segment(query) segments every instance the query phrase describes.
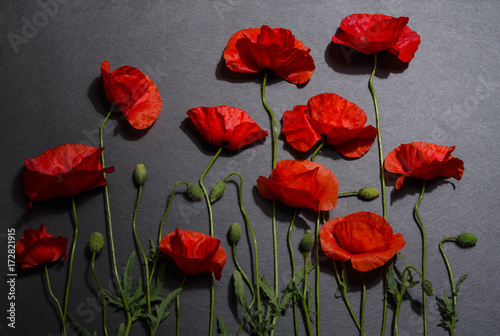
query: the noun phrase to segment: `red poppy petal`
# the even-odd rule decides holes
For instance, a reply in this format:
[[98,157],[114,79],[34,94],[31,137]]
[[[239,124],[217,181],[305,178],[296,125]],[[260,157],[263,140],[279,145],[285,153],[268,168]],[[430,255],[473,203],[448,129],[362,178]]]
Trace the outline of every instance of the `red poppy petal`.
[[421,41],[420,36],[416,32],[405,26],[398,40],[394,46],[387,50],[397,56],[401,61],[406,62],[411,61],[415,53],[416,52]]
[[343,143],[335,146],[335,147],[339,153],[346,157],[353,158],[358,158],[362,156],[370,149],[373,144],[378,133],[377,129],[370,125],[355,131],[358,135],[354,138]]
[[344,220],[336,224],[333,230],[333,234],[336,238],[340,246],[345,249],[354,254],[372,252],[380,251],[385,249],[389,242],[381,233],[367,223],[354,221],[350,220],[351,221]]
[[155,122],[159,115],[161,111],[162,105],[162,101],[157,87],[149,77],[145,76],[145,77],[149,82],[149,86],[148,93],[144,95],[129,109],[125,112],[122,111],[125,115],[130,124],[136,129],[145,129],[151,126]]
[[409,19],[405,17],[396,18],[379,14],[352,14],[341,20],[341,31],[331,38],[333,42],[349,46],[366,54],[372,54],[393,47],[397,41]]
[[372,270],[379,267],[383,265],[395,255],[399,251],[404,248],[405,242],[403,237],[400,233],[396,233],[392,238],[386,249],[384,251],[369,253],[365,253],[355,254],[351,256],[351,261],[353,268],[359,271],[364,272]]
[[198,131],[207,142],[217,146],[221,146],[225,139],[226,129],[224,122],[224,115],[218,112],[216,107],[207,107],[201,106],[189,110],[187,113],[190,119]]
[[341,261],[346,261],[350,259],[352,255],[347,251],[340,247],[332,232],[334,227],[338,222],[342,220],[342,216],[338,218],[329,220],[321,227],[319,234],[321,247],[324,253],[331,259]]
[[21,269],[32,268],[59,260],[62,257],[67,258],[66,252],[68,241],[67,237],[58,236],[60,237],[42,238],[27,246],[19,255],[16,250],[16,261],[21,265]]
[[265,198],[275,200],[280,200],[285,204],[294,208],[306,207],[317,211],[322,210],[319,206],[320,202],[309,190],[302,190],[286,187],[266,178],[263,176],[259,176],[257,183],[257,189],[260,195]]
[[319,134],[328,135],[334,127],[341,127],[349,129],[356,129],[364,126],[367,119],[365,112],[355,104],[333,93],[324,93],[311,97],[308,102],[308,115],[311,125]]
[[251,121],[252,122],[245,122],[238,125],[233,129],[232,135],[227,144],[225,148],[232,150],[235,150],[243,147],[267,136],[268,136],[268,132],[261,129],[255,122]]
[[307,105],[296,105],[293,110],[286,111],[283,115],[283,126],[282,131],[286,138],[286,141],[296,150],[304,152],[309,150],[322,138],[312,127],[306,114],[307,109]]
[[256,73],[262,70],[255,62],[249,47],[253,41],[253,43],[257,42],[258,34],[259,36],[261,28],[247,28],[239,31],[231,36],[225,49],[223,55],[227,67],[233,71],[245,73]]

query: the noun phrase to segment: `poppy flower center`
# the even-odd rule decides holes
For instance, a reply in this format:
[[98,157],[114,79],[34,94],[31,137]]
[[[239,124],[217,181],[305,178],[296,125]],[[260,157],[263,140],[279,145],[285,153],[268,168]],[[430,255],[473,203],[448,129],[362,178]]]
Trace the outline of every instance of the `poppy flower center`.
[[366,223],[361,222],[341,221],[334,226],[332,232],[339,246],[351,253],[366,253],[386,250],[389,240],[380,232]]

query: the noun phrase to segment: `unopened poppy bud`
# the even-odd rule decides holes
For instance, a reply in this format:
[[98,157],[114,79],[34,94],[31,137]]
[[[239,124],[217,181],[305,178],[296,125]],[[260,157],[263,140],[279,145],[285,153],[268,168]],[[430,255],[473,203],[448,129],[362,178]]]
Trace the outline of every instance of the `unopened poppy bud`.
[[236,222],[234,222],[231,226],[229,230],[227,235],[229,243],[232,245],[236,245],[239,241],[241,238],[241,226]]
[[147,175],[147,171],[145,166],[143,165],[145,164],[137,164],[137,165],[134,171],[134,178],[136,182],[139,186],[143,186],[146,180]]
[[203,199],[204,195],[203,190],[198,186],[193,184],[189,184],[187,188],[187,194],[190,199],[194,201],[199,201]]
[[456,242],[457,245],[462,248],[469,248],[475,246],[478,239],[477,236],[474,235],[470,233],[465,233],[461,234],[457,237]]
[[373,200],[377,198],[380,194],[378,190],[370,187],[367,187],[360,189],[358,193],[358,197],[364,200]]
[[300,242],[299,247],[299,248],[302,253],[306,253],[310,251],[312,247],[313,243],[312,235],[310,230],[307,230],[304,235]]
[[426,279],[424,279],[421,284],[423,292],[429,297],[433,296],[433,286],[431,282]]
[[226,187],[226,182],[224,181],[219,181],[219,182],[215,184],[212,188],[210,192],[209,198],[211,203],[213,203],[222,197],[225,191]]
[[102,236],[99,232],[94,232],[91,236],[88,243],[88,248],[91,253],[94,253],[99,254],[103,248],[104,244],[104,240]]

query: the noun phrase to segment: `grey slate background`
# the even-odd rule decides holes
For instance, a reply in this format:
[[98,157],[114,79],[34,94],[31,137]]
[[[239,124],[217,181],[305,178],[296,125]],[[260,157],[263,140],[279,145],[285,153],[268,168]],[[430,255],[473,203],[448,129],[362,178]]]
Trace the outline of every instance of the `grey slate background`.
[[[499,28],[500,4],[496,1],[397,1],[387,0],[358,3],[347,1],[271,1],[214,0],[204,2],[176,1],[117,1],[47,0],[18,2],[8,0],[0,4],[1,129],[1,265],[1,332],[7,335],[58,335],[58,315],[47,291],[42,268],[19,273],[16,282],[16,330],[6,327],[6,229],[15,227],[18,240],[23,230],[44,224],[52,235],[73,236],[68,199],[55,199],[37,203],[28,212],[22,188],[23,160],[65,143],[98,144],[98,129],[108,109],[100,79],[100,64],[107,59],[113,70],[125,64],[139,68],[155,81],[164,103],[160,117],[148,131],[134,135],[117,113],[108,123],[105,134],[106,163],[117,167],[109,182],[118,263],[122,268],[135,247],[131,231],[132,211],[137,193],[131,175],[136,164],[144,162],[149,172],[138,216],[139,235],[144,246],[149,238],[156,239],[157,229],[173,184],[181,179],[196,183],[216,149],[205,144],[186,120],[186,111],[192,107],[226,105],[242,108],[265,130],[271,127],[260,100],[261,75],[250,76],[232,73],[223,66],[222,53],[230,36],[238,30],[265,25],[290,29],[310,49],[317,68],[310,81],[301,88],[273,76],[267,89],[267,101],[279,119],[284,112],[322,92],[334,92],[358,105],[367,112],[368,124],[375,124],[372,99],[367,85],[373,58],[355,53],[347,56],[329,42],[344,16],[364,12],[410,17],[409,27],[419,33],[423,42],[406,69],[394,66],[386,56],[374,79],[381,115],[384,153],[413,140],[457,147],[453,155],[466,162],[462,181],[431,182],[419,209],[428,235],[428,276],[438,294],[449,288],[447,273],[437,247],[440,239],[467,231],[479,236],[478,246],[464,251],[449,243],[445,246],[456,278],[468,272],[459,297],[457,335],[497,335],[500,328],[498,246],[500,137],[498,131],[499,79]],[[261,273],[273,280],[270,202],[261,198],[255,190],[255,179],[271,172],[271,138],[236,153],[224,151],[204,180],[209,187],[234,170],[241,172],[245,179],[244,203],[258,238]],[[80,228],[70,298],[70,310],[89,330],[101,332],[101,317],[85,244],[92,231],[106,232],[102,192],[99,188],[76,197]],[[236,203],[236,184],[230,183],[223,199],[214,205],[215,232],[229,256],[221,281],[216,283],[216,316],[222,316],[234,335],[243,312],[236,305],[230,281],[234,268],[225,234],[232,221],[243,222]],[[395,232],[401,232],[408,243],[403,251],[408,263],[420,266],[421,237],[412,213],[420,188],[419,181],[407,181],[401,191],[393,190],[394,177],[388,176],[388,218]],[[316,160],[336,173],[343,191],[369,186],[379,187],[377,146],[359,160],[345,160],[329,145],[322,150]],[[321,279],[321,323],[323,335],[358,335],[357,331],[339,295],[330,262],[323,257]],[[205,335],[208,329],[209,278],[206,274],[190,277],[181,296],[181,334],[186,335]],[[208,233],[207,211],[204,203],[191,203],[178,193],[165,225],[164,234],[177,227]],[[379,334],[382,311],[382,271],[367,273],[366,334]],[[285,288],[290,272],[286,235],[293,210],[279,203],[277,213],[281,288]],[[415,302],[404,301],[400,317],[400,335],[421,335],[422,319],[418,314],[419,288],[410,291]],[[381,213],[381,201],[366,203],[353,198],[342,198],[328,216],[332,218],[363,210]],[[67,262],[59,262],[49,267],[54,292],[62,300]],[[109,255],[106,250],[96,262],[104,288],[113,288]],[[314,227],[315,213],[302,210],[293,233],[296,246],[307,227]],[[438,325],[440,319],[434,299],[428,299],[429,335],[447,335]],[[249,240],[245,239],[238,246],[238,256],[243,268],[250,272]],[[276,335],[290,335],[293,330],[291,309],[279,321]],[[309,158],[310,154],[296,154],[280,138],[278,159]],[[351,304],[359,312],[359,279],[352,273]],[[183,276],[170,262],[167,289],[174,289]],[[174,334],[175,320],[173,312],[162,324],[159,335]],[[111,309],[107,322],[112,335],[124,317]],[[145,335],[144,325],[135,322],[130,335]],[[8,39],[10,32],[22,37],[24,42],[14,46]],[[36,30],[22,32],[27,21],[38,24]],[[136,262],[135,277],[141,276]],[[303,264],[296,251],[298,265]]]

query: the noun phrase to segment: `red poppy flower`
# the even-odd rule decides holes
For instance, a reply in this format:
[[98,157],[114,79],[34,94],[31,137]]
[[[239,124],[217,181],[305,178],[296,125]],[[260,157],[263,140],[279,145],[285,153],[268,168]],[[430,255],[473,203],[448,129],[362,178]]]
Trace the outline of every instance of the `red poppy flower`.
[[344,217],[340,217],[327,221],[319,231],[321,247],[325,254],[331,259],[341,261],[346,261],[350,259],[354,269],[364,272],[372,270],[383,265],[405,246],[405,241],[403,237],[400,233],[394,235],[390,224],[381,216],[377,214],[369,212],[357,212]]
[[180,270],[185,274],[192,275],[200,273],[213,272],[216,279],[220,281],[222,270],[226,262],[226,254],[220,245],[220,240],[195,231],[184,231],[176,228],[175,232],[171,232],[162,239],[159,246],[160,252],[172,257]]
[[101,66],[102,77],[106,96],[110,103],[120,109],[120,110],[132,126],[137,129],[144,129],[150,127],[157,118],[161,110],[162,103],[158,89],[152,80],[138,69],[130,66],[123,66],[110,73],[109,61],[104,61]]
[[322,135],[326,136],[326,141],[335,146],[338,151],[344,156],[354,158],[358,158],[364,155],[372,145],[377,135],[377,129],[372,126],[364,126],[367,119],[365,112],[356,105],[333,93],[322,93],[309,99],[308,105],[296,105],[293,110],[285,112],[283,116],[283,127],[282,131],[285,136],[288,143],[295,149],[304,152],[309,150],[320,140]]
[[238,108],[225,106],[211,107],[200,106],[189,110],[187,113],[190,119],[196,128],[201,134],[205,141],[216,146],[222,146],[227,149],[234,150],[238,149],[267,136],[268,132],[261,129],[250,117],[246,112]]
[[233,71],[245,73],[257,73],[267,68],[273,70],[275,74],[294,84],[302,84],[308,81],[314,72],[315,67],[314,62],[309,53],[310,49],[304,46],[302,42],[296,39],[289,29],[277,28],[271,28],[265,25],[260,28],[252,28],[244,29],[232,35],[228,43],[224,52],[224,57],[227,67]]
[[460,180],[463,174],[464,168],[464,164],[462,160],[452,157],[451,154],[454,150],[455,146],[449,147],[435,145],[437,144],[422,142],[413,142],[408,144],[402,144],[391,152],[386,156],[384,166],[386,170],[392,173],[401,174],[395,185],[396,189],[400,189],[403,183],[405,177],[418,178],[424,180],[429,180],[438,177],[451,177]]
[[409,62],[418,48],[420,41],[420,36],[415,32],[406,26],[409,20],[407,17],[403,17],[395,18],[390,16],[379,14],[352,14],[341,20],[341,31],[331,38],[334,43],[342,44],[348,46],[366,54],[373,54],[383,50],[387,50],[398,57],[402,62]]
[[29,228],[25,229],[22,237],[15,243],[16,262],[20,264],[22,271],[26,268],[32,268],[59,260],[61,257],[68,258],[66,253],[68,242],[68,238],[62,236],[54,237],[45,231],[45,225],[41,225],[35,230]]
[[338,198],[338,182],[334,173],[320,164],[309,161],[282,160],[278,162],[276,166],[271,173],[270,179],[260,175],[257,180],[257,190],[262,197],[274,200],[280,200],[287,205],[296,208],[304,207],[319,211],[327,211],[332,209],[336,206]]
[[24,160],[27,170],[23,176],[23,184],[25,193],[29,198],[28,209],[32,208],[32,202],[48,199],[58,196],[68,197],[77,195],[86,190],[92,189],[107,184],[102,172],[109,173],[114,172],[114,167],[109,167],[102,170],[99,158],[103,148],[100,149],[85,145],[79,145],[65,144],[53,149],[48,150],[38,157]]

